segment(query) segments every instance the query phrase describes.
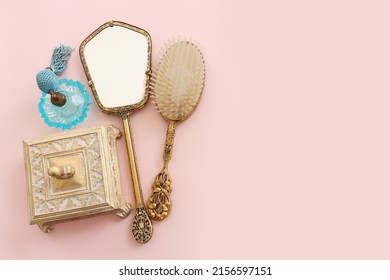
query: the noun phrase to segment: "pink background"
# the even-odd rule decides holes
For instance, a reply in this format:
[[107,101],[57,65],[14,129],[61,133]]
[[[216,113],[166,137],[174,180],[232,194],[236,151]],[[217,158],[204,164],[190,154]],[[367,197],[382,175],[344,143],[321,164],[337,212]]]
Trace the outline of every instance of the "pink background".
[[[389,1],[330,0],[326,1],[293,0],[277,1],[70,1],[22,1],[0,0],[0,70],[2,106],[0,112],[1,132],[0,258],[7,259],[388,259],[390,255],[390,173],[390,70]],[[161,47],[170,38],[180,36],[191,37],[201,45],[206,61],[207,77],[203,99],[194,115],[178,127],[170,170],[173,180],[173,211],[167,221],[154,223],[154,236],[148,244],[138,245],[131,236],[130,225],[133,215],[123,220],[111,215],[59,224],[51,234],[44,234],[35,226],[28,225],[27,205],[22,140],[59,132],[45,125],[37,110],[40,93],[35,82],[35,73],[48,65],[52,50],[60,42],[77,48],[63,77],[86,82],[77,50],[83,39],[99,26],[110,20],[121,20],[145,29],[151,34],[153,42],[153,64]],[[131,117],[141,183],[145,198],[150,195],[152,182],[162,165],[161,155],[165,136],[166,124],[150,102],[145,108]],[[134,202],[125,144],[122,138],[118,143],[123,191],[127,201]],[[114,124],[122,129],[119,117],[102,114],[93,101],[88,119],[77,128],[94,126],[100,124]]]

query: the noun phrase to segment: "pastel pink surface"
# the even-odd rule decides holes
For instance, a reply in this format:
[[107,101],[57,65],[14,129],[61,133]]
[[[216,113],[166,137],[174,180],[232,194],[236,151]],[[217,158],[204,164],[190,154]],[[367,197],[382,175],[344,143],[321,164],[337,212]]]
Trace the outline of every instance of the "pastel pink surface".
[[[1,147],[0,258],[9,259],[386,259],[390,258],[389,226],[390,168],[390,49],[388,1],[303,1],[65,1],[22,1],[0,0],[0,67],[2,107],[0,114],[2,136],[0,140]],[[35,82],[35,74],[48,64],[53,47],[60,43],[68,44],[76,48],[63,77],[87,83],[77,51],[83,39],[99,26],[110,20],[121,20],[145,29],[150,33],[153,41],[153,64],[157,61],[159,50],[168,39],[180,36],[193,38],[201,45],[206,61],[206,86],[199,108],[189,119],[178,126],[170,169],[173,180],[173,210],[168,220],[154,223],[154,236],[148,244],[138,245],[131,236],[130,225],[134,213],[124,220],[111,215],[58,224],[53,232],[46,234],[28,223],[26,189],[22,140],[59,132],[45,125],[38,112],[37,106],[40,94]],[[131,116],[131,121],[142,189],[145,197],[149,197],[154,177],[162,166],[162,149],[165,137],[166,124],[150,101],[146,107]],[[126,201],[134,202],[125,144],[122,138],[118,143],[122,184]],[[93,101],[88,118],[78,128],[104,124],[113,124],[122,129],[119,117],[102,114]]]

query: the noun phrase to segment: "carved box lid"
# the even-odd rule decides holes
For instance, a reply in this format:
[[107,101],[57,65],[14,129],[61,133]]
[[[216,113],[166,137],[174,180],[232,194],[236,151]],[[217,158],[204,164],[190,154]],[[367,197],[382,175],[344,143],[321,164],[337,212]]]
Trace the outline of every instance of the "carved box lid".
[[36,224],[45,232],[51,232],[54,224],[62,221],[79,219],[106,213],[114,213],[123,218],[131,212],[131,205],[124,202],[121,189],[116,146],[116,139],[122,137],[119,129],[113,126],[99,126],[91,128],[74,130],[23,141],[27,186],[29,216],[30,224]]

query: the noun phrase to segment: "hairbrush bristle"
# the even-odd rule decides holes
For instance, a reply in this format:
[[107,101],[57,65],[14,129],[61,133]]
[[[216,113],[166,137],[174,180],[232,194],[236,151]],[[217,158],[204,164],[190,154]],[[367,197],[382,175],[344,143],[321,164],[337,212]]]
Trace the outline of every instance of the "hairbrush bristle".
[[151,78],[151,93],[159,111],[165,119],[179,121],[187,119],[195,109],[198,104],[204,87],[205,73],[205,67],[203,55],[198,47],[191,41],[184,40],[182,41],[173,41],[166,45],[159,62],[157,66],[152,73]]

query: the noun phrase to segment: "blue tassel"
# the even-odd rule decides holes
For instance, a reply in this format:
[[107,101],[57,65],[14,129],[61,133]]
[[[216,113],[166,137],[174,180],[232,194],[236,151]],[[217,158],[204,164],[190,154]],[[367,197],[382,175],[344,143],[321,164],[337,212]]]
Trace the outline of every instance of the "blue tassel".
[[38,86],[43,92],[48,93],[50,90],[57,91],[59,84],[59,80],[57,76],[61,74],[67,66],[69,58],[70,60],[71,53],[74,49],[69,46],[66,46],[61,44],[54,49],[53,54],[51,60],[50,69],[46,69],[42,70],[36,75],[36,79]]
[[50,66],[53,70],[56,75],[61,75],[62,73],[65,69],[67,66],[69,58],[70,60],[71,53],[74,49],[69,46],[61,45],[59,45],[54,49],[52,57]]

